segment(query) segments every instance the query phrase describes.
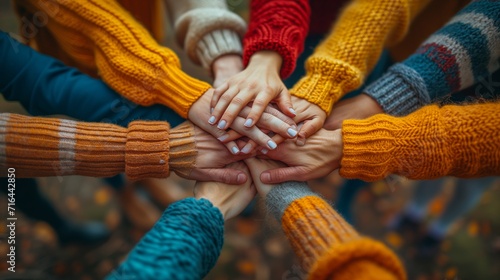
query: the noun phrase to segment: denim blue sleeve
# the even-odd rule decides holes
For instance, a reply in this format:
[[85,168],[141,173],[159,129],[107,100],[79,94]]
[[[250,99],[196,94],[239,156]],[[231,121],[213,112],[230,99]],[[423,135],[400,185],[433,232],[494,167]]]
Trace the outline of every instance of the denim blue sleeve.
[[188,198],[170,205],[156,224],[133,249],[125,261],[113,272],[107,276],[107,280],[114,279],[202,279],[215,264],[218,258],[223,244],[224,222],[222,215],[208,200],[202,199]]
[[41,54],[22,44],[4,32],[0,31],[0,83],[0,91],[8,101],[19,101],[28,112],[33,115],[51,115],[55,114],[66,115],[83,121],[94,122],[105,122],[117,124],[123,126],[127,126],[129,122],[139,119],[146,120],[161,120],[168,121],[173,128],[184,120],[172,110],[162,105],[157,105],[145,107],[134,104],[122,97],[100,80],[92,78],[80,72],[76,69],[65,65],[54,58]]

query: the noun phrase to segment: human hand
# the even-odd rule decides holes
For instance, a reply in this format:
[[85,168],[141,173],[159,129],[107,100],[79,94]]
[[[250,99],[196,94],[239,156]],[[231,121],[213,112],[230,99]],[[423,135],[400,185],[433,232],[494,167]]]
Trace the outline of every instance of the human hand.
[[297,115],[293,120],[298,124],[303,123],[303,124],[298,133],[296,144],[300,146],[305,145],[306,139],[313,135],[322,128],[326,119],[327,115],[320,107],[304,99],[298,97],[292,96],[292,101],[296,109]]
[[243,64],[241,55],[231,54],[226,54],[228,55],[223,55],[214,60],[212,64],[212,71],[214,79],[213,85],[214,89],[220,86],[230,78],[235,75],[239,73],[243,70]]
[[[196,182],[194,189],[194,194],[197,199],[204,198],[208,200],[216,207],[220,210],[225,220],[227,220],[239,214],[250,202],[254,197],[256,193],[256,189],[251,180],[247,180],[244,185],[230,185],[222,183],[212,182]],[[227,168],[237,169],[246,174],[246,176],[250,176],[247,168],[243,162],[237,162],[228,166]]]
[[[169,164],[171,169],[180,176],[189,179],[203,181],[213,181],[222,182],[230,184],[240,184],[245,183],[248,179],[246,175],[243,171],[224,167],[229,164],[253,155],[232,155],[225,147],[222,143],[200,128],[188,122],[171,130],[171,135],[177,134],[183,137],[174,138],[170,139],[170,155]],[[195,146],[190,149],[182,149],[190,143]],[[193,141],[187,141],[191,136]]]
[[343,100],[336,104],[334,106],[330,115],[327,119],[323,127],[329,130],[333,130],[341,128],[343,121],[347,119],[364,119],[377,114],[384,112],[378,102],[370,96],[364,93],[357,96]]
[[[210,100],[214,89],[209,90],[195,102],[188,113],[188,117],[192,122],[218,139],[225,144],[228,149],[234,154],[240,153],[240,150],[233,140],[237,139],[242,136],[246,136],[254,141],[249,143],[254,148],[258,145],[272,149],[276,148],[277,142],[271,139],[262,129],[266,130],[277,131],[281,134],[286,133],[292,135],[297,134],[295,123],[292,119],[284,115],[276,109],[269,106],[266,108],[262,118],[257,122],[257,126],[249,127],[244,126],[245,118],[249,113],[251,109],[246,106],[240,113],[231,126],[231,130],[223,130],[211,125],[206,121],[210,116],[209,112],[210,104]],[[252,150],[247,147],[244,152],[248,153]]]
[[266,184],[261,181],[260,177],[261,173],[267,170],[286,166],[284,164],[277,161],[271,160],[260,159],[255,157],[253,158],[249,158],[244,160],[244,161],[248,168],[253,182],[258,192],[262,197],[266,197],[271,190],[273,186],[272,184]]
[[[233,122],[243,108],[253,101],[252,108],[245,121],[244,125],[249,128],[256,124],[262,115],[265,109],[271,101],[275,100],[278,106],[283,113],[291,117],[295,117],[295,112],[292,105],[289,92],[281,80],[279,73],[281,68],[282,58],[278,53],[271,51],[261,51],[254,54],[251,58],[247,68],[224,83],[219,87],[215,89],[210,105],[212,115],[208,120],[212,125],[218,122],[217,127],[222,130],[230,127]],[[294,138],[286,133],[282,137],[290,138]]]
[[282,167],[268,170],[261,173],[260,178],[263,183],[268,184],[274,184],[289,181],[306,181],[324,176],[336,169],[340,167],[340,163],[343,151],[342,134],[341,129],[333,131],[322,129],[307,139],[307,145],[303,146],[298,146],[292,141],[288,140],[281,144],[276,150],[270,151],[266,156],[272,159],[280,161],[289,167]]

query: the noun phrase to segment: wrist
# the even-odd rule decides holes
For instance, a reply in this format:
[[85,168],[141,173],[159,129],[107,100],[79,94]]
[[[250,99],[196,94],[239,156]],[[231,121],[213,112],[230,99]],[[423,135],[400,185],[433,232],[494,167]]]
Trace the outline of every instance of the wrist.
[[249,61],[248,67],[261,67],[267,69],[272,69],[279,73],[283,60],[280,54],[274,51],[267,50],[263,50],[255,53],[252,55]]
[[222,215],[224,220],[226,220],[228,210],[227,208],[223,206],[221,202],[219,202],[217,198],[211,195],[204,193],[200,193],[202,194],[195,194],[195,198],[199,200],[202,199],[208,200],[212,205],[213,207],[218,209]]

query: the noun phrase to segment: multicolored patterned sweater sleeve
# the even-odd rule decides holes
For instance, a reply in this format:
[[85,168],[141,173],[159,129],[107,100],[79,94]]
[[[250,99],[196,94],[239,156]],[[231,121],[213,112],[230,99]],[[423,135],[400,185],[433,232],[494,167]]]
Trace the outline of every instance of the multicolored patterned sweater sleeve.
[[389,280],[406,279],[404,268],[396,255],[383,244],[369,238],[360,236],[328,203],[310,190],[304,182],[288,182],[272,188],[266,197],[266,205],[269,210],[281,223],[283,229],[294,251],[298,257],[303,267],[308,272],[308,279],[320,280],[327,279],[349,280],[354,279],[368,280],[383,279]]
[[125,261],[114,271],[106,279],[146,279],[202,279],[215,264],[218,258],[223,244],[224,222],[222,214],[207,199],[188,198],[174,203],[167,208],[162,216],[155,225],[132,250]]
[[[471,3],[457,14],[451,21],[423,43],[415,53],[406,60],[391,67],[385,75],[364,90],[365,92],[377,100],[387,114],[394,115],[406,115],[423,106],[481,81],[487,81],[489,75],[500,68],[500,1],[479,0]],[[489,96],[485,94],[484,98],[491,99],[495,97],[493,90]]]
[[340,175],[346,178],[357,178],[367,181],[381,180],[390,174],[396,174],[412,179],[431,179],[446,176],[454,176],[464,178],[470,178],[500,175],[500,103],[483,104],[462,106],[445,106],[440,108],[435,105],[426,106],[415,112],[405,117],[396,117],[384,114],[377,115],[364,120],[345,120],[342,125],[343,143],[343,154],[340,171]]
[[193,126],[187,123],[171,130],[167,122],[139,121],[131,122],[127,128],[105,123],[86,123],[63,119],[34,117],[29,117],[15,114],[4,113],[0,115],[0,166],[5,167],[0,172],[1,176],[8,168],[15,168],[17,177],[29,177],[79,175],[97,177],[110,177],[123,172],[132,180],[137,180],[147,178],[163,178],[168,177],[170,169],[183,168],[187,165],[194,166],[196,155]]
[[165,0],[171,21],[174,25],[176,37],[179,43],[185,50],[193,62],[200,64],[206,69],[210,69],[213,61],[220,56],[227,54],[242,54],[242,50],[241,39],[244,35],[246,31],[246,24],[244,20],[236,14],[228,10],[226,0]]
[[[155,41],[145,28],[140,25],[129,13],[114,0],[83,0],[65,1],[61,0],[49,1],[29,0],[25,1],[17,1],[18,6],[33,13],[42,12],[46,17],[46,24],[43,28],[49,30],[56,45],[75,62],[77,67],[86,73],[98,73],[102,79],[120,94],[138,104],[146,106],[158,103],[173,109],[182,116],[186,117],[190,107],[203,93],[210,88],[209,84],[192,78],[182,71],[179,59],[172,50],[161,46]],[[21,34],[29,37],[33,34]]]
[[291,94],[304,99],[317,105],[329,114],[334,103],[347,93],[359,87],[369,72],[375,66],[384,46],[396,43],[404,37],[412,19],[432,0],[355,0],[345,8],[328,36],[315,50],[306,63],[306,75],[291,89]]
[[244,64],[247,65],[252,55],[256,52],[264,50],[271,50],[279,53],[283,60],[280,74],[282,78],[286,78],[292,73],[295,68],[297,58],[303,50],[305,38],[308,32],[309,27],[310,11],[309,1],[305,0],[297,0],[293,1],[289,0],[252,0],[250,8],[250,20],[249,29],[244,38]]

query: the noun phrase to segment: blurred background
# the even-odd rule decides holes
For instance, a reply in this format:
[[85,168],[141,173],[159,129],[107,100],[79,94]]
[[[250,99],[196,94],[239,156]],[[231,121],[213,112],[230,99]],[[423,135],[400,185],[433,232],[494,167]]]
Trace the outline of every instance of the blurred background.
[[[76,222],[101,221],[112,231],[111,239],[96,246],[60,245],[55,232],[47,223],[30,219],[17,210],[16,255],[16,274],[6,272],[7,264],[4,260],[8,247],[5,241],[7,209],[7,196],[0,194],[0,237],[0,279],[101,279],[120,263],[145,232],[121,207],[115,191],[100,180],[86,177],[73,176],[37,179],[43,192],[63,216]],[[438,250],[428,257],[419,257],[419,243],[415,241],[414,232],[388,230],[387,226],[393,217],[405,207],[415,188],[415,182],[397,178],[374,183],[359,192],[352,205],[354,226],[362,233],[380,240],[389,245],[403,260],[410,279],[422,280],[463,279],[500,279],[500,180],[494,180],[475,207],[454,224],[451,234],[438,246]],[[243,213],[226,224],[225,243],[217,265],[205,279],[305,279],[305,275],[298,264],[278,224],[262,208],[262,201],[258,200]],[[443,182],[443,189],[429,204],[427,214],[421,228],[425,228],[426,222],[440,215],[455,190],[456,180],[446,178]],[[311,187],[330,201],[335,201],[343,179],[335,172],[325,178],[311,182]],[[184,71],[198,78],[210,81],[209,76],[200,68],[190,62],[175,41],[166,19],[167,30],[164,44],[173,49],[181,57]],[[193,183],[174,177],[170,180],[156,181],[157,185],[167,193],[174,188],[175,198],[191,195]],[[0,1],[0,30],[18,33],[18,21],[9,1]],[[161,212],[165,205],[152,199],[147,192],[138,187],[133,190],[140,200]],[[248,19],[248,0],[229,0],[230,9],[240,14],[243,18]],[[0,103],[0,112],[26,113],[17,103],[8,102],[1,98]],[[18,190],[24,186],[17,184]]]

